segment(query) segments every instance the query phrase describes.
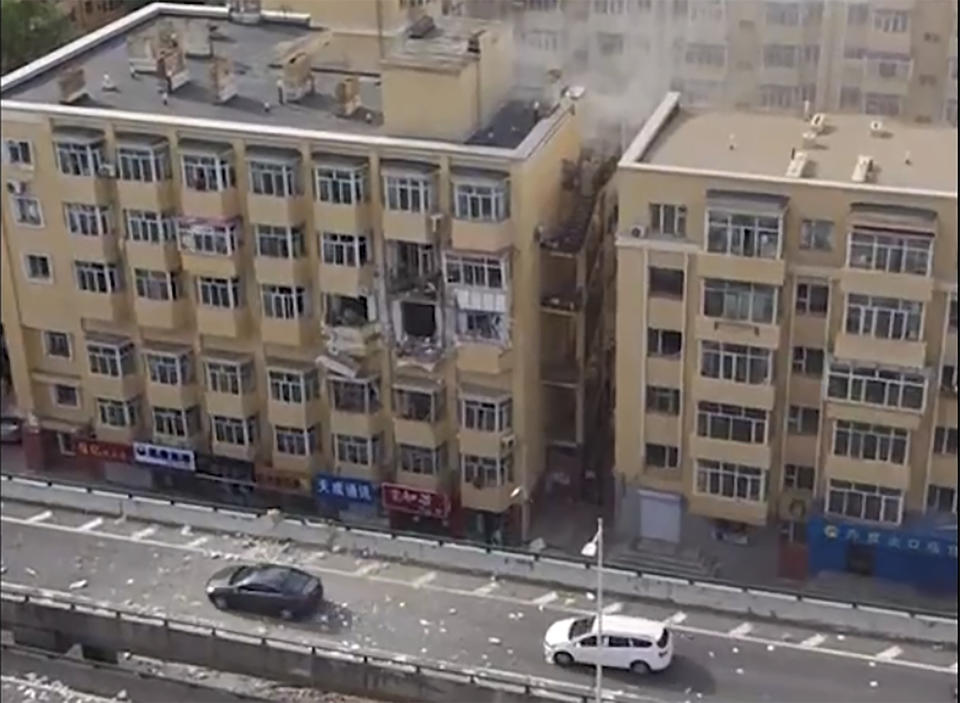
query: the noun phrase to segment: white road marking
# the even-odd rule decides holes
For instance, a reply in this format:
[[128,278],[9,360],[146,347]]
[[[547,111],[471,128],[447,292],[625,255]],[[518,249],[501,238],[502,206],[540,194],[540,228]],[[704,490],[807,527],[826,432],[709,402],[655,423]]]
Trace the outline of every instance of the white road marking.
[[816,634],[802,641],[799,646],[806,648],[815,648],[827,640],[826,636],[822,634]]
[[87,532],[94,529],[98,527],[103,523],[103,517],[99,517],[91,520],[76,529],[80,532]]
[[753,626],[751,623],[745,622],[728,631],[727,635],[731,637],[738,638],[743,637],[753,630]]
[[687,614],[682,611],[678,611],[669,617],[666,621],[674,625],[678,625],[684,622],[687,618]]
[[559,598],[558,592],[552,591],[532,600],[533,604],[541,607],[545,606]]
[[882,651],[875,655],[876,660],[891,661],[897,658],[903,652],[902,648],[894,645]]
[[958,673],[958,662],[956,662],[950,666],[949,669],[951,673],[956,674]]
[[490,582],[471,591],[472,594],[480,596],[488,596],[498,587],[498,583],[495,581],[490,581]]
[[603,608],[603,614],[616,614],[623,610],[624,604],[620,602],[613,602]]
[[132,541],[139,541],[145,538],[152,536],[157,531],[157,527],[148,527],[135,532],[131,536]]
[[411,585],[416,588],[420,588],[432,581],[439,575],[435,571],[431,571],[418,577],[411,582]]
[[26,519],[26,523],[35,524],[43,522],[49,519],[52,515],[52,511],[49,510],[36,514]]
[[379,562],[372,562],[360,567],[351,573],[355,576],[366,576],[380,569],[383,565]]
[[184,546],[187,548],[194,549],[209,541],[209,537],[205,536],[201,536],[189,542]]

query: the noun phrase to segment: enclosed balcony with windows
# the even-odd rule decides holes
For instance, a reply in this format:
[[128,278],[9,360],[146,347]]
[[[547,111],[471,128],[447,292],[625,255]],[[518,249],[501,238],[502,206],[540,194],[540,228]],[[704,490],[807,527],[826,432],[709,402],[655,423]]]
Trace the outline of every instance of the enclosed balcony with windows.
[[442,284],[439,257],[435,246],[401,241],[387,241],[385,245],[386,267],[385,275],[387,292],[392,295],[411,294],[436,299]]
[[177,345],[151,343],[143,349],[143,358],[147,379],[146,389],[148,402],[154,406],[186,408],[201,402],[203,393],[199,383],[194,352],[190,348]]
[[746,404],[768,410],[773,410],[776,391],[773,382],[775,362],[774,350],[762,347],[701,340],[699,344],[699,372],[695,380],[694,389],[696,396],[707,400],[722,401],[734,395]]
[[318,227],[348,234],[358,234],[368,231],[371,226],[369,199],[369,168],[365,160],[320,154],[313,154],[314,219]]
[[855,482],[870,482],[906,491],[909,487],[910,475],[910,431],[900,427],[838,419],[832,423],[832,443],[825,462],[825,471],[829,478]]
[[351,378],[332,376],[328,380],[331,420],[331,431],[344,434],[370,436],[382,431],[384,422],[381,398],[381,380],[379,376],[372,376],[364,378]]
[[782,256],[787,198],[759,193],[736,193],[721,191],[707,191],[706,229],[704,240],[704,253],[698,257],[698,267],[702,276],[747,281],[779,286],[784,283],[785,265]]
[[772,462],[773,431],[771,410],[711,401],[698,400],[696,406],[696,426],[690,438],[691,451],[696,455],[750,466],[769,467]]
[[134,280],[134,310],[137,323],[141,328],[154,328],[168,330],[175,330],[187,327],[192,322],[191,305],[183,289],[183,271],[154,270],[135,267],[132,271]]
[[143,405],[143,398],[138,396],[128,398],[118,399],[103,397],[95,398],[96,412],[94,423],[97,438],[106,441],[127,444],[140,440],[144,428]]
[[395,465],[396,471],[396,481],[402,485],[418,488],[439,493],[447,493],[449,486],[449,454],[448,445],[444,443],[437,446],[427,446],[398,442],[396,449]]
[[214,455],[229,457],[247,461],[253,461],[258,457],[260,445],[260,422],[258,413],[243,417],[214,414],[210,413],[210,424],[211,450]]
[[125,322],[130,314],[126,294],[126,281],[122,264],[110,262],[75,260],[73,264],[75,282],[78,293],[76,303],[80,317],[116,323]]
[[438,240],[437,224],[440,219],[433,216],[437,211],[436,189],[437,185],[436,168],[429,164],[405,162],[384,162],[381,168],[383,197],[383,230],[385,239],[405,241],[422,244],[436,244]]
[[374,287],[373,242],[368,232],[351,234],[323,231],[318,236],[318,250],[320,254],[319,283],[323,291],[349,296],[360,296],[370,294]]
[[255,253],[254,266],[257,280],[262,283],[308,282],[310,278],[310,260],[307,253],[305,237],[305,229],[303,224],[285,225],[254,223],[252,227]]
[[444,272],[448,295],[455,303],[454,334],[457,345],[457,366],[461,371],[484,373],[500,373],[512,369],[511,332],[510,268],[508,259],[467,255],[459,252],[444,253]]
[[447,439],[449,428],[447,417],[446,391],[443,385],[418,378],[398,377],[393,386],[393,414],[394,434],[396,441],[414,445],[435,447]]
[[496,253],[512,247],[515,239],[513,224],[511,219],[510,180],[507,174],[467,169],[455,169],[451,175],[452,188],[453,218],[451,224],[452,248],[465,251]]
[[162,446],[179,447],[198,450],[203,444],[201,409],[199,405],[193,405],[189,407],[170,407],[151,405],[150,412],[152,435],[152,441]]
[[779,288],[775,286],[736,280],[705,278],[702,283],[703,289],[703,299],[701,313],[696,320],[697,338],[737,344],[752,344],[776,349],[780,343],[779,314]]
[[473,454],[461,446],[459,458],[460,480],[460,493],[461,505],[465,508],[500,513],[508,509],[512,502],[511,494],[516,484],[514,464],[514,454],[512,449],[503,453],[498,452],[492,455]]
[[924,364],[926,353],[926,344],[924,340],[924,303],[914,300],[849,293],[846,297],[843,328],[836,338],[835,351],[838,357],[877,363],[886,363],[921,368]]
[[149,269],[173,271],[181,268],[181,260],[177,235],[177,217],[172,211],[143,210],[137,209],[124,209],[121,214],[125,237],[125,251],[128,262],[133,267],[140,267]]
[[112,211],[110,206],[68,202],[63,205],[66,230],[70,237],[70,248],[75,258],[82,260],[116,260],[119,256],[119,244]]
[[250,416],[258,410],[257,379],[255,363],[252,357],[225,351],[208,351],[203,360],[205,392],[204,399],[207,412],[212,415],[235,416]]
[[240,214],[240,200],[238,194],[234,150],[229,144],[188,140],[181,140],[179,144],[182,189],[181,196],[182,211],[185,216],[216,219],[230,219]]
[[461,386],[458,395],[459,444],[462,452],[491,456],[500,456],[501,447],[511,442],[514,434],[513,411],[513,401],[510,392],[474,386]]
[[689,509],[691,513],[720,520],[763,526],[767,521],[768,509],[769,470],[764,466],[754,466],[710,458],[696,458],[693,492],[689,499]]
[[876,418],[878,422],[887,421],[898,426],[915,429],[926,406],[929,376],[928,371],[891,366],[884,366],[857,361],[849,361],[830,357],[828,361],[827,380],[824,388],[826,400],[837,406],[831,410],[836,417],[841,405],[853,408],[851,419],[860,420]]
[[243,223],[241,218],[223,219],[209,219],[193,217],[180,217],[178,223],[178,240],[184,268],[194,275],[237,276],[243,268],[242,254],[244,244]]
[[272,429],[273,451],[272,460],[273,468],[305,474],[312,474],[314,467],[322,455],[321,428],[319,424],[314,424],[307,426],[286,426],[279,424],[273,424]]
[[117,137],[117,197],[119,206],[125,209],[160,212],[172,210],[176,204],[176,195],[174,191],[171,152],[168,140],[158,135],[119,133]]
[[354,435],[334,432],[331,434],[333,445],[333,455],[336,466],[336,470],[341,477],[356,478],[377,482],[381,481],[385,457],[384,437],[382,433],[373,436],[363,435]]
[[882,486],[868,482],[855,482],[839,479],[829,479],[824,504],[824,512],[829,515],[870,523],[898,525],[902,522],[905,505],[905,493],[902,489]]
[[246,150],[246,164],[248,179],[247,210],[251,221],[290,226],[304,221],[306,216],[301,157],[298,151],[292,149],[252,146]]
[[136,348],[133,342],[126,337],[88,332],[85,336],[87,368],[87,375],[85,379],[85,388],[93,397],[116,398],[127,398],[140,395],[143,390],[143,378],[140,373]]
[[77,127],[58,127],[53,130],[53,145],[57,169],[60,174],[59,189],[64,200],[70,200],[90,204],[107,204],[112,194],[112,180],[115,175],[113,167],[107,160],[105,137],[103,131]]
[[203,334],[217,337],[238,338],[243,337],[250,329],[250,318],[243,281],[238,277],[195,276],[196,302],[195,313],[198,330]]
[[267,359],[268,404],[268,417],[271,424],[289,427],[308,427],[320,422],[322,411],[320,377],[319,371],[316,367],[302,362],[278,359]]
[[261,337],[265,342],[297,347],[310,344],[318,330],[313,312],[314,304],[310,287],[272,284],[264,284],[260,286],[262,316],[260,322]]

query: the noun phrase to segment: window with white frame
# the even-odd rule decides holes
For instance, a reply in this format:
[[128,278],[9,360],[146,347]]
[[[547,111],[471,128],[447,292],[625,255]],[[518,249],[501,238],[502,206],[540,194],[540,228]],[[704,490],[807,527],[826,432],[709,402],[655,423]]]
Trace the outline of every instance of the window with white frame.
[[514,480],[513,465],[513,454],[509,454],[499,457],[492,457],[464,454],[460,454],[460,463],[463,482],[479,489],[497,487],[512,484]]
[[217,415],[212,415],[210,419],[213,432],[214,443],[239,446],[252,446],[257,444],[259,419],[257,414],[244,419]]
[[68,333],[56,331],[44,330],[43,335],[44,350],[47,356],[66,359],[72,358],[72,350],[71,337]]
[[828,372],[827,395],[831,399],[888,407],[915,410],[923,410],[927,380],[924,374],[895,369],[870,366],[858,366],[838,361],[832,361]]
[[66,203],[64,207],[65,221],[68,232],[75,235],[92,236],[103,236],[111,234],[110,207],[75,203]]
[[653,328],[648,328],[647,333],[647,352],[649,356],[678,357],[681,353],[683,344],[683,335],[681,331]]
[[804,375],[822,377],[825,358],[824,350],[816,348],[799,346],[794,346],[792,352],[792,372]]
[[825,283],[819,283],[798,281],[796,285],[795,310],[798,314],[820,316],[826,315],[829,301],[829,286]]
[[910,15],[908,11],[877,8],[873,10],[873,22],[874,28],[882,32],[889,33],[903,33],[907,31],[909,24],[909,19]]
[[4,155],[6,162],[21,166],[31,166],[33,162],[32,153],[32,147],[30,141],[15,139],[4,139]]
[[117,149],[118,172],[120,180],[148,183],[171,180],[172,172],[170,149],[165,145],[158,147],[143,147],[121,146]]
[[956,456],[958,453],[958,427],[936,426],[934,434],[933,449],[933,453],[937,455],[951,455]]
[[61,407],[66,407],[75,408],[80,406],[80,392],[77,386],[56,383],[51,388],[51,392],[54,404]]
[[368,466],[382,464],[382,433],[372,437],[355,436],[343,434],[333,434],[335,457],[338,462]]
[[170,353],[153,351],[144,351],[144,357],[148,372],[150,383],[174,386],[183,386],[194,382],[194,373],[192,352]]
[[454,217],[458,219],[480,221],[502,221],[510,217],[509,179],[496,182],[454,182]]
[[508,319],[505,314],[464,309],[457,309],[456,318],[455,332],[458,339],[463,341],[484,342],[501,342],[506,341],[508,329]]
[[442,389],[430,392],[401,387],[395,387],[393,393],[393,412],[397,418],[425,422],[435,422],[445,416],[445,395]]
[[767,471],[760,468],[725,462],[703,459],[698,459],[696,466],[696,493],[721,498],[759,502],[765,501],[767,494]]
[[773,363],[773,351],[766,348],[708,341],[702,341],[700,373],[705,377],[755,385],[769,383],[772,377]]
[[105,294],[115,293],[124,290],[123,270],[116,264],[109,264],[97,262],[75,261],[74,267],[76,282],[79,290],[86,292]]
[[112,345],[100,343],[88,342],[87,347],[89,365],[91,374],[118,377],[135,374],[137,369],[135,347],[131,342]]
[[664,236],[681,238],[686,236],[687,220],[687,209],[685,205],[662,203],[650,203],[649,207],[650,223],[651,232]]
[[845,328],[848,334],[868,336],[883,339],[906,341],[918,341],[921,336],[923,317],[923,302],[850,293],[847,297]]
[[815,486],[815,479],[816,473],[815,468],[811,466],[792,464],[785,464],[783,475],[783,488],[788,490],[813,491]]
[[212,392],[231,395],[235,396],[252,392],[256,387],[254,365],[252,361],[237,362],[209,359],[204,362],[205,372],[206,388]]
[[318,166],[314,169],[316,197],[319,201],[333,204],[350,205],[366,201],[367,194],[367,171],[364,167],[352,168]]
[[319,434],[317,426],[314,425],[308,428],[297,428],[281,426],[274,426],[274,445],[277,453],[296,456],[305,456],[314,454],[319,451]]
[[232,157],[225,155],[219,155],[183,154],[181,158],[183,183],[187,189],[203,192],[216,192],[226,190],[236,186],[236,174]]
[[834,224],[832,221],[820,219],[803,219],[801,222],[801,236],[799,246],[800,250],[831,251],[833,247],[833,236]]
[[904,429],[837,419],[834,429],[833,454],[854,459],[904,465],[908,455],[908,432]]
[[177,233],[175,221],[172,215],[158,212],[126,209],[124,213],[126,235],[131,241],[154,244],[172,243],[177,241]]
[[185,438],[197,435],[201,429],[201,414],[200,407],[196,405],[185,409],[156,407],[152,407],[153,433],[157,436],[179,438]]
[[263,224],[256,224],[254,227],[256,255],[262,257],[287,259],[302,258],[306,256],[303,226],[299,225],[291,227]]
[[381,408],[380,387],[380,377],[375,377],[363,379],[351,379],[332,377],[329,381],[329,387],[331,406],[335,411],[370,414]]
[[26,276],[30,281],[37,282],[48,282],[52,281],[53,275],[52,263],[50,257],[45,254],[26,254],[24,257],[24,267]]
[[676,389],[658,386],[648,385],[645,390],[645,407],[648,412],[675,416],[679,414],[680,406],[680,391]]
[[881,487],[876,485],[857,483],[835,479],[831,479],[828,486],[826,506],[826,513],[861,520],[897,524],[901,523],[904,496],[901,490]]
[[42,210],[39,199],[35,197],[23,195],[11,195],[11,202],[15,222],[19,224],[34,227],[43,227],[43,217]]
[[455,254],[445,253],[444,258],[447,283],[452,285],[501,290],[505,289],[507,280],[506,261],[502,259],[487,257],[474,257]]
[[384,184],[384,190],[385,208],[389,210],[419,213],[427,213],[432,211],[433,191],[433,178],[425,175],[398,175],[389,174],[383,176]]
[[295,161],[282,162],[248,159],[248,168],[250,192],[255,194],[282,197],[291,197],[300,194],[299,164]]
[[697,434],[702,437],[730,441],[758,444],[767,443],[768,425],[768,414],[767,410],[703,401],[698,402],[697,422]]
[[229,256],[238,251],[242,244],[242,235],[239,221],[235,220],[227,223],[211,222],[201,226],[196,225],[179,227],[179,241],[181,250],[192,253],[225,256]]
[[679,450],[676,446],[653,443],[645,443],[645,462],[646,466],[666,469],[676,469],[679,465]]
[[102,142],[90,143],[79,143],[67,141],[55,141],[55,151],[58,170],[65,175],[83,177],[90,177],[97,174],[105,160]]
[[244,306],[244,288],[239,278],[223,278],[199,277],[197,281],[198,303],[204,306],[226,309],[235,309]]
[[949,513],[957,514],[957,488],[948,486],[940,486],[933,484],[929,484],[927,491],[927,509],[932,512]]
[[320,389],[319,372],[315,369],[305,370],[269,369],[267,374],[270,393],[270,398],[275,401],[284,403],[299,404],[317,399],[320,395]]
[[794,405],[790,405],[788,409],[787,422],[787,431],[789,434],[804,435],[816,435],[819,431],[820,413],[819,408],[806,406]]
[[905,273],[925,276],[929,274],[933,240],[929,237],[900,234],[892,234],[883,230],[873,230],[866,228],[856,228],[850,236],[847,265],[853,268],[893,273]]
[[511,398],[496,399],[484,399],[460,396],[459,401],[459,413],[461,426],[466,429],[488,432],[505,432],[511,430],[513,426],[513,407]]
[[183,296],[181,282],[181,272],[172,272],[141,269],[134,269],[136,297],[156,301],[180,300]]
[[137,427],[140,420],[140,397],[126,400],[120,400],[96,398],[99,424],[110,427],[121,428]]
[[321,248],[323,264],[354,267],[363,266],[370,263],[370,247],[368,237],[360,235],[343,234],[331,232],[324,232],[321,236]]
[[436,475],[443,472],[447,464],[447,444],[444,443],[435,448],[417,446],[402,443],[397,445],[398,465],[399,470],[420,475]]
[[777,298],[777,288],[769,285],[707,278],[704,282],[703,314],[707,317],[736,321],[745,321],[762,324],[771,324],[776,320]]
[[292,286],[265,284],[261,286],[261,296],[264,316],[268,318],[288,320],[301,319],[310,316],[310,298],[308,290],[301,286]]
[[779,258],[780,226],[780,218],[776,217],[741,214],[714,209],[709,209],[708,215],[707,250],[711,252],[744,257],[774,259]]

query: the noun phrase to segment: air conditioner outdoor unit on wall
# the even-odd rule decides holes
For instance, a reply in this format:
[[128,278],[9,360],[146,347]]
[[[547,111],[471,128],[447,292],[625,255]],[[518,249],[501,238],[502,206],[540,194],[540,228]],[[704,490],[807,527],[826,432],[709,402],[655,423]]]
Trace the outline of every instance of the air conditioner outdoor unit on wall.
[[9,193],[17,195],[21,195],[25,193],[26,189],[26,183],[21,181],[13,180],[8,180],[6,183],[6,188]]
[[442,213],[434,213],[430,215],[431,233],[435,235],[439,234],[441,228],[443,224],[445,215]]
[[646,238],[646,227],[642,225],[634,225],[630,230],[630,235],[635,238]]
[[105,178],[116,178],[116,168],[114,164],[101,164],[98,170],[98,176]]

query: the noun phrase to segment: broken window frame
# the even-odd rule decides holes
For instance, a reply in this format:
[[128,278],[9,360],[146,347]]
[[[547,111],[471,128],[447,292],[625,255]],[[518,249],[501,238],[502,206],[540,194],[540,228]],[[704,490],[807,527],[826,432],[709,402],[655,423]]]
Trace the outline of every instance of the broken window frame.
[[[388,270],[391,278],[396,279],[406,278],[416,280],[421,280],[434,274],[437,270],[436,248],[430,244],[423,244],[396,240],[388,242],[387,256],[389,261]],[[400,253],[406,249],[408,256],[404,257]],[[410,266],[411,260],[415,260],[415,266]]]
[[376,412],[381,408],[380,376],[361,379],[352,379],[341,377],[329,377],[328,382],[330,405],[335,411],[352,413],[369,414]]
[[[395,300],[397,316],[393,319],[398,319],[399,323],[398,327],[399,337],[400,341],[433,342],[440,342],[442,335],[442,324],[439,306],[435,303],[418,299],[411,299],[407,300]],[[431,308],[432,317],[434,322],[434,326],[433,333],[427,336],[417,335],[410,332],[405,324],[404,313],[404,308],[408,305],[416,305]]]
[[[456,311],[456,325],[455,332],[457,340],[479,343],[488,343],[492,342],[505,343],[508,339],[506,314],[480,310],[460,309]],[[475,330],[484,326],[479,324],[484,317],[489,317],[491,322],[490,335],[483,331],[478,332]]]
[[[324,297],[324,323],[330,327],[348,327],[355,328],[362,327],[376,322],[376,306],[372,296],[351,296],[329,293]],[[363,318],[356,321],[348,321],[343,319],[343,309],[341,299],[357,300],[363,301],[365,308]]]

